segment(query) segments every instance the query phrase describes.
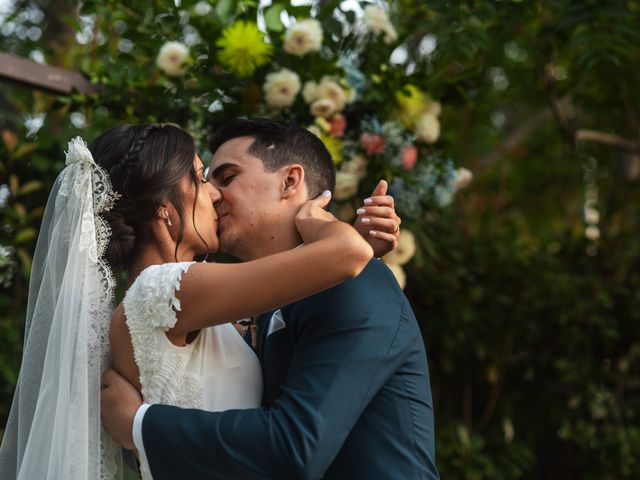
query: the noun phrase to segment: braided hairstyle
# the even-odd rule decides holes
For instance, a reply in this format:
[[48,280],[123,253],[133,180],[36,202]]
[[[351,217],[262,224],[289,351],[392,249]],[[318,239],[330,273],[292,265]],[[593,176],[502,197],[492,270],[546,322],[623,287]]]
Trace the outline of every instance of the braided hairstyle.
[[[128,269],[141,243],[148,239],[149,229],[145,228],[148,221],[156,217],[158,208],[165,202],[171,202],[178,214],[180,222],[175,253],[177,262],[177,252],[184,233],[184,211],[180,182],[186,175],[190,176],[196,188],[196,198],[200,183],[193,165],[196,149],[194,140],[187,132],[173,125],[151,124],[124,125],[110,129],[96,138],[89,148],[96,162],[109,174],[113,189],[121,196],[113,209],[103,214],[111,229],[111,238],[104,256],[114,271]],[[194,219],[196,200],[194,198]]]

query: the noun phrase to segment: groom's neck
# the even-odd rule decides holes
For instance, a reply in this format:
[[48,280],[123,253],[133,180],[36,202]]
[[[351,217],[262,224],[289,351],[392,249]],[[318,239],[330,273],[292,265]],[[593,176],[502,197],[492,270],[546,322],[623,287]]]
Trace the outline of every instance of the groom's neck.
[[258,245],[254,245],[243,252],[238,252],[236,257],[243,261],[248,261],[266,257],[272,255],[293,249],[303,243],[302,239],[293,225],[290,229],[282,230],[275,232],[268,236],[267,240],[262,242]]

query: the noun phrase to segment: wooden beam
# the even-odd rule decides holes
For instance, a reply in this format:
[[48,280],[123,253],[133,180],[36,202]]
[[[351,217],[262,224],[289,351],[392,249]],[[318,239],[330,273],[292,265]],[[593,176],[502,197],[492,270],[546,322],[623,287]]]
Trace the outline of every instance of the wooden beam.
[[34,88],[43,90],[57,94],[61,94],[65,95],[70,94],[75,90],[84,94],[89,94],[96,93],[100,90],[98,86],[91,84],[81,73],[74,71],[62,68],[39,64],[30,60],[5,53],[0,52],[0,80],[5,79],[12,81]]

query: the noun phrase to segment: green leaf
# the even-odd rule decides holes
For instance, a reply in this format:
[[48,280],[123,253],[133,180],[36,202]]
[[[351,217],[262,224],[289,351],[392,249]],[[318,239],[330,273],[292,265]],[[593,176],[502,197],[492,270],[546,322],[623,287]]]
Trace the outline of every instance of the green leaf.
[[23,144],[19,146],[16,150],[14,154],[14,158],[18,159],[30,153],[38,148],[38,144],[34,143],[29,143],[27,144]]
[[31,227],[28,227],[17,232],[14,240],[15,244],[21,244],[26,243],[34,239],[38,235],[35,229]]
[[22,273],[27,280],[30,276],[32,263],[32,258],[30,254],[22,248],[18,248],[16,253],[19,258],[22,265]]
[[236,10],[236,0],[219,0],[216,6],[216,13],[223,23],[226,23],[235,12]]
[[284,30],[284,26],[280,18],[281,13],[285,7],[279,4],[275,4],[265,10],[264,16],[267,29],[276,32],[280,32]]
[[17,176],[12,174],[9,178],[9,187],[12,193],[15,194],[19,191],[19,180]]
[[17,195],[26,195],[31,193],[37,191],[43,187],[42,182],[35,180],[31,180],[22,185],[17,193]]

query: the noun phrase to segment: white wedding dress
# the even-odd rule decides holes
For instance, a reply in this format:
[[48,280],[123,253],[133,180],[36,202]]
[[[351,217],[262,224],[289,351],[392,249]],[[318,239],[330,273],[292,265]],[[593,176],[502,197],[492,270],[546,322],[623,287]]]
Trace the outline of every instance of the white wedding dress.
[[[112,188],[108,174],[95,161],[85,142],[78,136],[69,142],[65,167],[54,184],[45,210],[33,261],[29,290],[22,363],[9,417],[0,446],[0,480],[122,480],[125,473],[120,448],[100,427],[100,389],[102,372],[111,365],[109,338],[115,281],[104,254],[111,236],[110,227],[101,215],[113,207],[120,196]],[[215,411],[259,406],[262,394],[261,368],[255,354],[230,324],[203,329],[190,345],[180,348],[170,343],[165,334],[176,322],[175,311],[180,309],[175,293],[191,263],[173,263],[150,267],[141,273],[127,293],[124,303],[145,401]]]
[[[165,333],[176,324],[176,311],[180,311],[180,303],[176,296],[182,276],[194,262],[182,262],[150,266],[141,273],[126,293],[123,303],[127,323],[131,336],[135,360],[140,372],[142,395],[146,403],[171,405],[187,408],[196,408],[213,411],[259,407],[261,403],[262,393],[262,377],[260,364],[255,354],[231,324],[224,324],[203,329],[190,344],[180,347],[171,343]],[[151,478],[149,473],[143,470],[143,478]]]

